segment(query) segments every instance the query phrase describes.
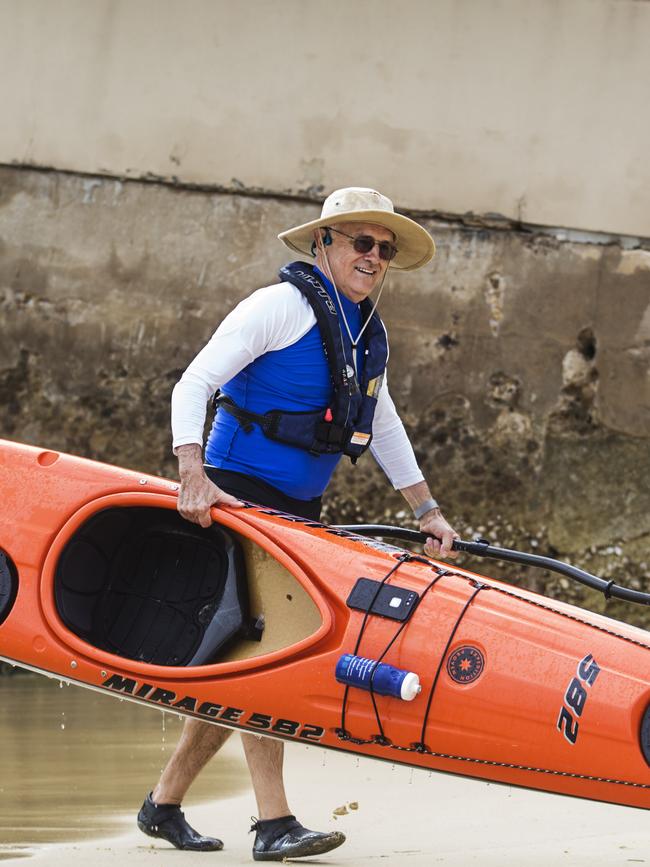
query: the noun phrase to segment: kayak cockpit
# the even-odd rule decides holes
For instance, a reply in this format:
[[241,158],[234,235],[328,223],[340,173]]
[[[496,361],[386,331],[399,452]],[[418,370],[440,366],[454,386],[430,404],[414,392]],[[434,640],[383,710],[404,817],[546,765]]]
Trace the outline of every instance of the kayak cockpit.
[[[184,520],[173,510],[148,507],[113,507],[95,513],[74,534],[61,553],[54,576],[54,593],[57,612],[66,628],[97,649],[140,662],[164,666],[194,666],[254,657],[295,643],[319,629],[321,617],[309,595],[281,565],[238,534],[217,524],[205,529]],[[283,617],[282,609],[295,599],[303,604],[294,604],[291,618]],[[286,590],[278,579],[277,570],[283,571]]]

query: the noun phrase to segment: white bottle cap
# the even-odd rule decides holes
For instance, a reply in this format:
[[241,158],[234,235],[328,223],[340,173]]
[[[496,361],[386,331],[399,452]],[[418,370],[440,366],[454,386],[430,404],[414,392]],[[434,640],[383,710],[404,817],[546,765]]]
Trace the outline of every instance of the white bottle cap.
[[422,688],[419,681],[419,677],[416,673],[408,672],[401,684],[400,696],[403,700],[408,701],[415,699],[420,692]]

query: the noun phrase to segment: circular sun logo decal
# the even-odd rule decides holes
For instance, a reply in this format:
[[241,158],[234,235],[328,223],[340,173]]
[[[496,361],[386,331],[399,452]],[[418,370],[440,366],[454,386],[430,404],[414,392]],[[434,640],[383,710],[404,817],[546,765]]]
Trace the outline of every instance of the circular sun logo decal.
[[473,646],[466,645],[458,648],[449,656],[447,663],[447,671],[452,680],[460,684],[468,684],[474,682],[483,672],[485,663],[483,655],[479,649]]

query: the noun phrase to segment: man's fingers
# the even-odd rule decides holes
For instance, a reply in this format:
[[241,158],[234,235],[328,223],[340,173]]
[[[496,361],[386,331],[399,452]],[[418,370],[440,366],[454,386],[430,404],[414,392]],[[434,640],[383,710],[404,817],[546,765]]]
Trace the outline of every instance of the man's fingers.
[[191,507],[183,507],[179,506],[178,511],[181,516],[186,520],[199,525],[205,528],[211,525],[212,521],[209,508],[205,510],[201,510]]
[[441,539],[431,536],[428,537],[424,548],[425,554],[432,557],[438,557],[442,559],[455,559],[458,553],[453,551],[452,547],[454,539],[459,538],[458,534],[451,530],[441,532]]
[[428,537],[426,541],[424,550],[427,555],[433,557],[439,555],[440,551],[440,544],[439,540],[434,537]]
[[221,490],[219,497],[212,505],[235,507],[236,508],[245,506],[243,502],[235,497]]
[[457,552],[452,549],[453,541],[460,536],[454,532],[450,530],[443,533],[441,549],[441,557],[444,559],[455,559],[457,556]]
[[212,521],[210,510],[209,509],[197,516],[196,522],[202,527],[205,528],[211,527]]
[[222,490],[204,475],[198,478],[191,478],[182,481],[178,499],[177,508],[183,518],[204,528],[209,527],[212,523],[211,506],[225,506],[235,508],[241,507],[244,505],[238,498],[234,497]]

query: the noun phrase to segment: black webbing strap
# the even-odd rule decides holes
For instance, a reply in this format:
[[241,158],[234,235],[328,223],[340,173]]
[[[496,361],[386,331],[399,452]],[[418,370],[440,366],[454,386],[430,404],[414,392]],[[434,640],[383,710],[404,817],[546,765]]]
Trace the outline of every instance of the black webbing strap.
[[[338,327],[338,313],[335,306],[322,282],[313,272],[313,267],[306,263],[296,262],[280,269],[279,276],[296,287],[310,304],[318,325],[324,351],[327,359],[330,376],[335,392],[341,387],[341,372],[338,368],[337,357],[337,347],[333,335],[335,330],[329,325],[332,320],[336,322]],[[318,299],[318,290],[314,284],[319,287],[321,295]],[[323,304],[323,297],[328,300],[329,304]],[[307,274],[301,273],[307,268]],[[309,282],[304,278],[310,277]]]
[[234,417],[240,424],[245,432],[248,433],[252,430],[253,424],[259,425],[266,434],[271,435],[276,431],[278,423],[278,416],[272,411],[265,414],[260,414],[241,408],[229,397],[217,392],[213,399],[213,405],[215,409],[222,408]]
[[316,424],[315,429],[315,437],[316,441],[325,443],[331,445],[341,446],[345,440],[347,431],[345,427],[338,425],[333,422],[327,422],[323,421]]

